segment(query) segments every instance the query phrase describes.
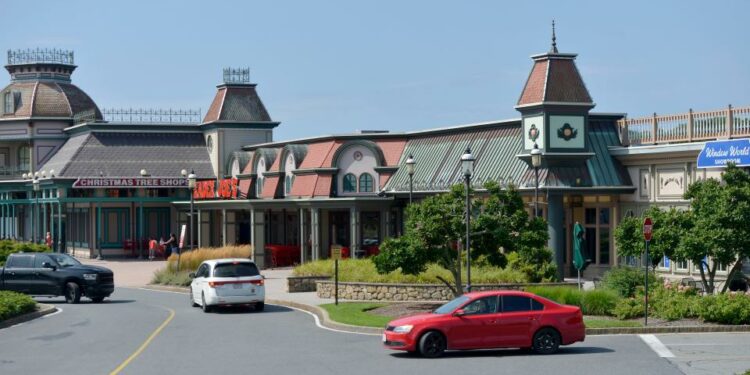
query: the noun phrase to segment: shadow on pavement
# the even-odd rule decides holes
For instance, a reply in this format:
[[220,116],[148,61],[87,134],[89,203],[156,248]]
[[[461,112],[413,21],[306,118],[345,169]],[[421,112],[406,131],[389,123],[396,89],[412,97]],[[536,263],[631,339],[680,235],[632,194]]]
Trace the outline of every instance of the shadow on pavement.
[[[99,303],[96,303],[86,297],[82,297],[79,303],[77,303],[81,305],[86,304],[101,305],[114,304],[118,304],[131,303],[136,302],[135,300],[121,299],[110,299],[108,298],[103,301]],[[64,298],[52,298],[48,299],[42,298],[35,298],[36,301],[40,303],[51,304],[67,305],[67,304]]]
[[[448,351],[440,358],[456,358],[479,357],[494,357],[501,356],[506,357],[523,356],[546,357],[551,357],[563,355],[612,353],[614,350],[608,348],[596,347],[561,347],[558,353],[550,355],[542,355],[536,354],[528,350],[516,349],[471,350],[463,351]],[[425,359],[417,354],[413,354],[404,352],[398,352],[389,354],[393,357],[398,358],[404,358]]]
[[224,314],[249,314],[247,313],[256,314],[279,313],[288,312],[292,312],[293,310],[289,308],[281,306],[274,305],[270,305],[266,304],[263,312],[255,311],[253,306],[236,306],[214,307],[213,313]]

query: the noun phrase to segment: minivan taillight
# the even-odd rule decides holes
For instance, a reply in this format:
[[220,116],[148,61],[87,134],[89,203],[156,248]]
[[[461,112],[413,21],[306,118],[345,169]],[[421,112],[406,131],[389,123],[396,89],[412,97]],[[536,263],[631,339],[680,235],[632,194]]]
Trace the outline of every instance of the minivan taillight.
[[256,280],[250,280],[250,283],[254,285],[262,286],[264,285],[264,281],[263,279],[260,279]]

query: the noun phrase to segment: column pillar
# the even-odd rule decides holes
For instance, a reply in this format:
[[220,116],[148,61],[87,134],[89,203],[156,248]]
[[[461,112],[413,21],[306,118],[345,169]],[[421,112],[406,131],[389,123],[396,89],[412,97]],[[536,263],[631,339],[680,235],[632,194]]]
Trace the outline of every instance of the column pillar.
[[222,246],[227,246],[227,213],[226,209],[222,209],[221,211],[222,219]]
[[97,259],[103,259],[102,252],[101,243],[102,223],[103,225],[102,217],[101,202],[97,202],[96,209],[97,207],[96,222],[96,247],[98,251]]
[[64,253],[64,243],[62,237],[62,221],[63,209],[62,204],[61,204],[58,199],[57,206],[58,204],[58,210],[57,233],[57,252],[62,253]]
[[353,258],[358,258],[357,254],[359,249],[360,240],[359,242],[359,210],[355,207],[351,207],[350,210],[350,256]]
[[144,232],[144,210],[143,203],[142,199],[139,203],[139,215],[138,226],[137,231],[138,229],[138,234],[136,237],[136,241],[138,241],[139,259],[143,259],[143,255],[144,251],[143,246]]
[[548,244],[549,248],[553,251],[554,256],[554,260],[557,266],[558,277],[561,281],[564,277],[565,266],[564,262],[565,244],[565,231],[563,227],[563,216],[565,213],[563,207],[563,195],[548,193],[548,230],[550,238]]
[[299,221],[299,232],[300,254],[300,262],[303,263],[307,262],[306,255],[306,250],[308,238],[308,234],[305,228],[305,209],[298,209]]
[[312,251],[312,261],[319,260],[321,251],[320,236],[320,209],[316,208],[311,208],[311,229]]
[[[42,210],[41,213],[41,219],[42,223],[41,228],[42,228],[41,241],[43,244],[45,240],[46,242],[46,233],[48,232],[47,223],[47,206],[46,202],[42,202],[41,205]],[[42,193],[42,198],[45,199],[44,193]]]
[[[7,205],[4,204],[0,205],[0,238],[5,238],[6,236],[7,225],[6,218],[6,206]],[[5,199],[5,195],[3,194],[1,195],[3,199],[4,201]]]
[[[53,250],[53,252],[57,252],[56,251],[54,244],[55,240],[54,236],[55,234],[54,211],[54,206],[51,202],[49,205],[50,206],[49,213],[49,228],[50,236],[52,236],[52,242],[53,242],[51,247]],[[46,240],[46,231],[45,233],[45,242]]]
[[388,232],[390,220],[389,217],[389,208],[385,208],[380,210],[380,225],[381,229],[379,233],[379,243],[381,243],[385,238],[389,236]]
[[253,253],[253,259],[256,264],[257,265],[262,268],[266,268],[265,243],[266,245],[265,226],[265,214],[263,209],[251,209],[251,218]]

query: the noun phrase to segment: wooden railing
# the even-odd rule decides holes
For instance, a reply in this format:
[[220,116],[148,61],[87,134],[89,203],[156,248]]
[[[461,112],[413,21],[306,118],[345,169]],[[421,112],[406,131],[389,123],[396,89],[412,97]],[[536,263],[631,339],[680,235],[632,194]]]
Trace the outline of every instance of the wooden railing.
[[621,141],[624,146],[655,144],[678,143],[750,136],[750,107],[733,108],[730,104],[726,109],[706,112],[693,112],[692,108],[688,113],[659,116],[655,113],[650,117],[618,120]]

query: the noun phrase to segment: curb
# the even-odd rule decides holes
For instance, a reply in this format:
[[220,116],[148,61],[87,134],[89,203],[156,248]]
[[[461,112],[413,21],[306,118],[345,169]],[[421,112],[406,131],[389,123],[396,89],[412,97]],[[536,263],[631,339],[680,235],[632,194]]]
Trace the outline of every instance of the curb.
[[37,303],[36,310],[32,312],[11,318],[0,322],[0,329],[7,328],[11,326],[30,321],[52,313],[56,312],[57,308],[53,305]]
[[[586,328],[586,336],[609,335],[648,334],[679,333],[703,333],[744,332],[750,332],[750,325],[727,326],[717,325],[709,326],[673,326],[651,327],[595,328]],[[354,326],[336,322],[331,320],[326,310],[320,307],[297,302],[267,298],[266,303],[279,305],[302,310],[313,314],[318,317],[320,324],[325,327],[331,329],[350,333],[381,334],[384,330],[381,328]],[[186,293],[188,289],[184,287],[153,285],[148,285],[143,287],[147,289]]]

